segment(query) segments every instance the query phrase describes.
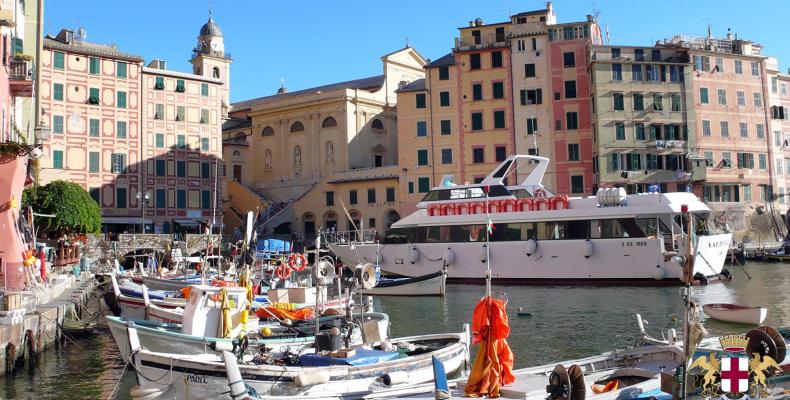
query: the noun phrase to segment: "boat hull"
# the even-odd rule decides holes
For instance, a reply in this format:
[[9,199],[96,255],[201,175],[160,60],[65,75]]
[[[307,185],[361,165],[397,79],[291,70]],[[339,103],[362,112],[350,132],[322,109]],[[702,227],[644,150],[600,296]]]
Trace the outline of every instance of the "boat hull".
[[[591,239],[589,245],[587,240],[539,240],[533,254],[527,254],[527,241],[509,241],[489,243],[490,263],[494,278],[504,283],[544,284],[600,284],[679,285],[682,268],[664,250],[662,239],[638,238]],[[448,249],[454,253],[453,262],[447,266],[448,281],[455,282],[482,281],[485,275],[486,263],[481,261],[485,252],[484,242],[467,242],[461,243],[377,244],[356,244],[353,250],[349,245],[341,244],[329,245],[330,249],[345,263],[355,264],[361,262],[378,263],[384,272],[412,277],[433,273],[442,270]],[[701,257],[695,257],[694,271],[706,276],[716,276],[722,271],[731,235],[701,236],[695,250]],[[590,245],[592,250],[588,257]]]
[[426,275],[419,277],[398,279],[390,282],[380,283],[375,287],[371,289],[362,289],[358,292],[367,295],[392,296],[443,296],[445,293],[446,274],[439,272],[432,274]]
[[754,325],[760,325],[765,319],[767,315],[767,309],[763,307],[746,307],[738,306],[733,308],[729,305],[707,304],[702,306],[705,314],[714,319],[727,322]]
[[[431,381],[433,377],[431,355],[435,355],[444,365],[448,374],[453,374],[460,370],[468,360],[466,333],[456,334],[458,341],[433,352],[368,366],[288,367],[263,365],[259,366],[241,365],[240,372],[246,384],[262,396],[302,396],[306,397],[323,396],[328,397],[342,395],[346,398],[362,398],[353,394],[371,393],[381,376],[398,371],[407,372],[407,380],[392,387],[407,387]],[[176,398],[197,398],[230,399],[228,392],[228,380],[224,362],[219,356],[180,356],[164,353],[155,353],[145,350],[134,355],[141,387],[148,389],[158,388],[163,389],[171,384]],[[323,374],[328,373],[329,381],[305,386],[296,386],[294,379],[308,372]],[[156,383],[142,379],[140,375],[147,376],[165,376]],[[427,335],[424,337],[446,338],[451,335]],[[398,342],[411,339],[410,338],[392,339]]]
[[198,276],[195,280],[192,276],[190,279],[170,279],[158,278],[147,276],[134,278],[131,280],[137,284],[146,285],[149,289],[169,291],[178,291],[191,285],[199,284],[201,282]]

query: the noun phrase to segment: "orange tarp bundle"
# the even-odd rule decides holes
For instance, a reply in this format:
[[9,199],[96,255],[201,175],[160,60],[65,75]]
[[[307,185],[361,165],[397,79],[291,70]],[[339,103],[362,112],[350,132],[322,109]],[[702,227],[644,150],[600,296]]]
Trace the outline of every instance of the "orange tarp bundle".
[[296,310],[290,310],[280,309],[273,307],[264,307],[256,310],[256,315],[260,318],[270,318],[275,317],[279,319],[289,319],[293,321],[300,320],[307,320],[314,319],[314,312],[312,308],[304,308]]
[[470,397],[486,396],[491,397],[499,397],[500,386],[512,384],[515,380],[513,369],[514,356],[506,340],[509,335],[510,329],[504,301],[487,296],[482,299],[475,308],[472,321],[472,344],[481,344],[465,388],[465,396]]

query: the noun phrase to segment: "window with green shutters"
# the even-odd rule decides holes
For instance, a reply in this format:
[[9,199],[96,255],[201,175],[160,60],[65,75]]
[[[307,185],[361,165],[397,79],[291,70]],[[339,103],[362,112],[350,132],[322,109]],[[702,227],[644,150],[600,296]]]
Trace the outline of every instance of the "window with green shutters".
[[419,93],[415,95],[415,102],[416,106],[414,106],[418,109],[421,109],[426,108],[426,95],[423,93]]
[[[16,37],[18,38],[14,38],[14,54],[19,54],[23,52],[24,50],[24,42],[22,38]],[[20,3],[24,5],[24,2]]]
[[127,78],[127,63],[118,61],[116,64],[116,77],[119,78]]
[[89,91],[88,104],[96,105],[100,104],[100,93],[99,88],[89,88]]
[[118,153],[113,153],[111,156],[111,172],[117,174],[122,174],[126,173],[126,154]]
[[325,191],[325,196],[326,206],[334,206],[335,202],[334,201],[334,191],[327,191],[326,193]]
[[158,177],[162,177],[166,175],[166,164],[165,160],[157,159],[159,160],[155,160],[155,175]]
[[211,209],[211,192],[208,190],[204,190],[201,192],[202,202],[202,208],[205,209]]
[[568,144],[568,161],[579,161],[579,144]]
[[[387,188],[386,189],[386,202],[395,202],[395,188],[391,187]],[[790,168],[790,161],[789,159],[788,167]]]
[[447,91],[442,91],[444,92],[440,92],[440,106],[442,107],[446,107],[450,106],[450,93]]
[[502,110],[493,112],[494,126],[495,129],[502,129],[506,128],[505,115],[505,111]]
[[768,169],[767,168],[767,155],[763,153],[759,154],[758,153],[758,157],[759,169],[764,170]]
[[582,175],[575,175],[571,176],[571,192],[574,193],[582,193],[584,190],[584,180]]
[[89,172],[91,173],[95,173],[99,172],[100,164],[100,153],[98,152],[89,152]]
[[95,57],[91,57],[89,60],[89,73],[93,75],[97,75],[100,74],[100,61],[99,59]]
[[700,102],[703,104],[709,104],[709,93],[708,88],[704,87],[702,87],[698,90],[700,90]]
[[122,209],[127,208],[127,188],[116,188],[116,208],[118,208]]
[[53,125],[52,129],[53,133],[58,134],[63,134],[64,132],[64,117],[60,115],[54,115],[53,118]]
[[63,101],[64,97],[64,88],[63,84],[58,83],[54,83],[53,86],[53,99],[56,101]]
[[483,130],[483,114],[478,112],[471,114],[472,124],[472,130],[474,131]]
[[201,124],[205,124],[209,123],[209,110],[207,109],[201,109],[201,113],[200,122]]
[[185,83],[183,79],[178,79],[176,82],[176,86],[175,91],[178,92],[182,93],[185,92]]
[[176,164],[176,177],[177,177],[181,178],[186,177],[187,173],[186,168],[186,162],[184,161],[177,161]]
[[156,148],[164,148],[165,146],[165,138],[163,133],[156,133],[155,136],[155,144]]
[[177,148],[182,149],[186,148],[186,144],[185,137],[184,135],[177,135],[177,145],[176,143]]
[[201,83],[201,96],[205,96],[204,97],[209,95],[209,87],[207,83]]
[[447,67],[440,67],[439,70],[439,80],[449,80],[449,68]]
[[165,88],[165,86],[164,77],[155,77],[155,81],[154,88],[156,90],[164,90]]
[[155,204],[156,208],[158,208],[163,209],[167,207],[166,202],[166,189],[156,189],[155,192]]
[[90,119],[89,122],[89,136],[94,137],[99,137],[100,135],[100,120],[98,119]]
[[90,196],[95,200],[97,204],[101,204],[100,201],[100,195],[101,189],[98,187],[90,187],[88,191],[89,191]]
[[417,151],[418,165],[421,166],[427,166],[428,164],[428,151],[425,149],[419,149]]
[[209,179],[210,177],[210,163],[201,163],[201,178],[205,179]]
[[619,171],[620,169],[619,163],[620,159],[619,154],[617,153],[612,153],[610,159],[611,157],[611,171]]
[[418,192],[421,193],[427,193],[430,189],[430,182],[428,177],[422,177],[418,178]]
[[53,150],[53,168],[56,169],[63,169],[63,151],[59,150]]
[[427,136],[427,123],[424,121],[418,121],[416,127],[416,131],[417,137],[423,137]]
[[451,120],[441,120],[440,123],[440,131],[441,135],[450,135],[451,133]]
[[185,209],[186,207],[186,190],[182,189],[178,189],[177,191],[176,189],[176,207],[180,209]]
[[209,138],[201,138],[201,150],[204,151],[209,151],[210,149]]
[[645,127],[643,123],[636,123],[634,124],[635,136],[636,140],[644,140],[646,139],[645,132]]
[[349,193],[349,204],[355,205],[358,204],[358,194],[357,190],[350,190]]
[[671,111],[681,111],[681,96],[678,94],[672,94],[671,97]]
[[452,149],[441,149],[441,158],[442,164],[452,164]]
[[117,138],[119,138],[123,139],[127,138],[127,123],[124,121],[117,121],[116,126],[117,124],[117,129],[116,134]]
[[615,123],[615,139],[618,140],[625,140],[625,130],[624,123],[620,122],[616,122],[618,123]]
[[375,204],[376,202],[376,190],[374,189],[368,189],[367,192],[368,203],[371,204]]
[[127,95],[125,91],[118,91],[117,94],[116,107],[119,108],[126,108],[127,104],[126,100],[127,98],[126,94]]
[[62,70],[65,69],[65,56],[63,52],[56,51],[54,52],[53,53],[53,68]]
[[482,86],[481,84],[474,84],[472,85],[473,93],[473,100],[477,101],[483,99]]
[[155,104],[155,110],[154,119],[164,119],[165,115],[165,111],[164,104],[158,103],[160,104]]
[[408,182],[408,192],[409,194],[413,194],[414,192],[414,182]]
[[503,82],[493,82],[492,85],[492,95],[494,99],[500,99],[504,98],[504,86]]
[[184,121],[185,119],[185,107],[183,106],[177,106],[176,109],[176,121]]

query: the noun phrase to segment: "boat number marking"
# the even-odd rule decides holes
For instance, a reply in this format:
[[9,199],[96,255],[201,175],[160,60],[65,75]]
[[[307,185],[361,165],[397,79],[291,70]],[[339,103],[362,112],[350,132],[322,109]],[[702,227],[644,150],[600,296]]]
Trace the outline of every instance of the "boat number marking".
[[187,375],[186,377],[186,381],[189,382],[195,383],[206,384],[208,383],[206,377],[201,375]]
[[638,247],[647,246],[647,242],[645,241],[637,241],[635,242],[631,241],[625,242],[627,241],[623,241],[622,243],[621,241],[621,247]]
[[398,265],[402,265],[403,263],[403,259],[401,258],[395,258],[394,262]]

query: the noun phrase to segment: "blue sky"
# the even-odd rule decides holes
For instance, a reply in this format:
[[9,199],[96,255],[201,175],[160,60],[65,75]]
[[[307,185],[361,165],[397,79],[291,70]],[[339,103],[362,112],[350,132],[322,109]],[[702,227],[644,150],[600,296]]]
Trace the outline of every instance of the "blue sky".
[[[88,0],[49,0],[45,6],[45,33],[55,34],[62,28],[86,27],[88,41],[100,43],[116,43],[121,50],[143,56],[147,60],[161,58],[168,61],[168,68],[189,71],[188,60],[200,27],[207,19],[210,2],[217,22],[224,33],[226,50],[232,53],[234,61],[231,68],[231,101],[238,101],[275,93],[282,80],[292,90],[381,74],[380,56],[403,47],[407,41],[427,58],[436,59],[450,51],[459,27],[480,16],[486,22],[505,21],[511,13],[545,8],[545,3],[540,1],[493,0],[479,1],[464,0],[334,1],[209,0],[139,0],[132,2]],[[784,34],[769,33],[783,31],[790,6],[788,1],[705,1],[697,0],[631,1],[604,0],[590,1],[562,0],[553,2],[559,22],[581,21],[597,8],[601,25],[608,24],[613,44],[649,46],[657,40],[679,34],[704,35],[710,22],[715,36],[724,36],[729,27],[742,38],[764,44],[766,54],[779,58],[782,69],[790,64],[790,46]]]

